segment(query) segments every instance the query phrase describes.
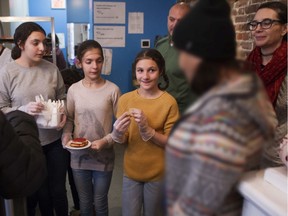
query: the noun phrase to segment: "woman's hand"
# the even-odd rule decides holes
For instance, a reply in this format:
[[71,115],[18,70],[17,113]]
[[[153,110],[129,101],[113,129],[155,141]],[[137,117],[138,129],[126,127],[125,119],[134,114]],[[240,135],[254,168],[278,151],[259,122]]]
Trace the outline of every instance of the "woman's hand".
[[136,109],[132,109],[131,112],[131,114],[134,118],[136,123],[137,123],[140,133],[140,134],[142,138],[145,142],[151,139],[155,134],[155,130],[149,126],[147,119],[147,118],[142,110]]
[[25,112],[33,116],[35,116],[39,114],[44,108],[44,105],[40,102],[29,102],[31,103],[26,104],[28,105],[22,106],[19,108],[20,110]]
[[126,112],[120,116],[115,122],[113,125],[113,130],[111,134],[112,139],[116,142],[121,143],[123,143],[125,138],[124,136],[131,122],[130,118],[130,114],[127,112]]

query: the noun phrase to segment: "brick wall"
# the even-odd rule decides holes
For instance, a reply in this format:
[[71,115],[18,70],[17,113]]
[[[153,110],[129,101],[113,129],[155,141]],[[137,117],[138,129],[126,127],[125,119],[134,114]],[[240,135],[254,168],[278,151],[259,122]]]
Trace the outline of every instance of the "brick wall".
[[232,15],[232,19],[234,23],[235,27],[237,44],[238,46],[238,51],[237,56],[241,59],[245,59],[246,57],[251,51],[254,47],[253,41],[252,39],[251,32],[247,30],[247,26],[246,24],[251,20],[252,20],[258,7],[259,7],[261,3],[267,2],[272,0],[228,0],[231,6]]
[[[254,47],[253,39],[252,38],[251,33],[247,28],[247,23],[254,18],[255,13],[257,9],[262,3],[272,1],[284,1],[282,0],[227,0],[229,3],[231,7],[232,17],[233,22],[234,22],[236,34],[236,39],[238,48],[237,49],[237,54],[238,58],[243,59],[245,59],[250,52],[251,52]],[[177,0],[177,2],[182,2],[180,1],[187,2],[195,2],[195,0]]]

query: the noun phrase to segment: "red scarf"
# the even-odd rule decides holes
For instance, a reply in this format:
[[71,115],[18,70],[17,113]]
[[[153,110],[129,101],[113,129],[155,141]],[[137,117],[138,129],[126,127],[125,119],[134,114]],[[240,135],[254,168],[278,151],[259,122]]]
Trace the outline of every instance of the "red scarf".
[[287,71],[287,42],[283,41],[280,47],[276,49],[270,62],[266,65],[265,65],[263,69],[262,62],[261,49],[258,47],[254,48],[254,49],[249,55],[247,59],[247,61],[253,63],[254,69],[262,80],[272,103],[275,108],[278,94],[282,83],[286,75]]

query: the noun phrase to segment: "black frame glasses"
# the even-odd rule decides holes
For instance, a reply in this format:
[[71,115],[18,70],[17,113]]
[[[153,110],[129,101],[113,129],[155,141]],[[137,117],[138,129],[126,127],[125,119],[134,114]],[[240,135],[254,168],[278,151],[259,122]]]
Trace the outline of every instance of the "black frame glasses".
[[256,30],[259,24],[260,24],[261,28],[263,29],[267,29],[271,28],[273,23],[277,22],[279,23],[283,23],[279,20],[275,20],[271,19],[266,18],[268,19],[265,19],[259,22],[255,20],[252,21],[248,23],[248,27],[250,31],[252,31]]

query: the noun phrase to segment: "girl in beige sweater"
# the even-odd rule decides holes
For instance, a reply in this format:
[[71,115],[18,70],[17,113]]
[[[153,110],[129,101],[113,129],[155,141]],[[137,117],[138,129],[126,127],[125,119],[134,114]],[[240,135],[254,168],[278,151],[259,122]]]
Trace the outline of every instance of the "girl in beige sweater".
[[112,145],[108,143],[107,136],[110,132],[112,128],[113,117],[116,113],[117,104],[120,93],[119,88],[113,83],[100,77],[104,59],[101,44],[93,40],[89,40],[82,43],[79,47],[77,55],[78,63],[83,69],[85,77],[81,80],[70,87],[67,96],[67,107],[68,119],[64,129],[62,140],[64,147],[72,137],[75,138],[83,137],[92,142],[92,148],[80,150],[70,150],[71,154],[71,165],[76,186],[80,200],[80,210],[82,216],[88,216],[93,215],[93,202],[95,209],[96,215],[108,215],[108,201],[107,196],[110,185],[114,163],[114,151]]

